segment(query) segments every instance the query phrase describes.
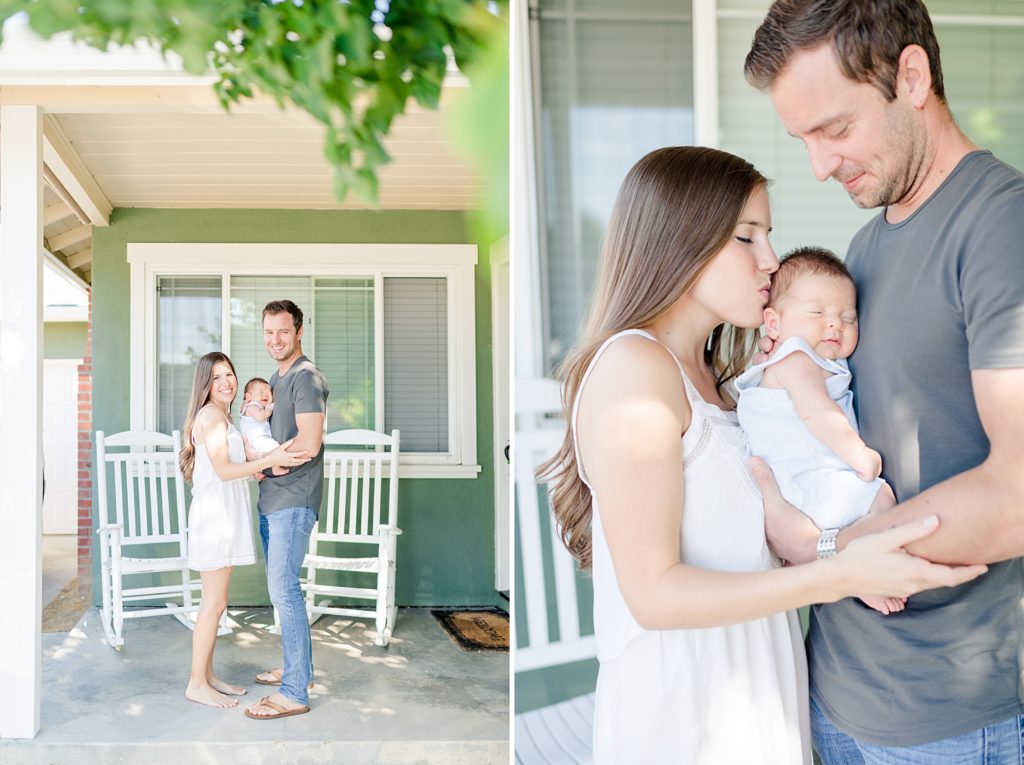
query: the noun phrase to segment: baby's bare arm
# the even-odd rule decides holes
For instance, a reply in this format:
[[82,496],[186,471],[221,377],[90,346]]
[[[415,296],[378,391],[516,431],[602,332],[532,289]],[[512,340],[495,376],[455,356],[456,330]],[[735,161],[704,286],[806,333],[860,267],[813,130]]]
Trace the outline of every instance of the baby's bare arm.
[[273,402],[266,405],[258,403],[253,403],[247,410],[247,415],[258,421],[264,422],[270,419],[273,408]]
[[840,408],[830,397],[820,369],[811,358],[802,353],[794,353],[772,366],[772,382],[786,389],[799,415],[813,435],[857,471],[860,477],[870,481],[880,474],[881,460],[877,453],[866,446]]

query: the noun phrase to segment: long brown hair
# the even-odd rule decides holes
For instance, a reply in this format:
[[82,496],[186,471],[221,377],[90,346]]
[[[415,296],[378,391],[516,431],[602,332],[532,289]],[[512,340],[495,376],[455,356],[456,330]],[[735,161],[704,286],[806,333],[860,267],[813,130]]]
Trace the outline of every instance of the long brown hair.
[[197,414],[209,401],[210,390],[213,379],[213,370],[216,363],[225,362],[231,369],[231,373],[236,374],[233,365],[228,355],[218,351],[214,351],[206,354],[199,359],[196,366],[189,403],[182,431],[182,447],[179,457],[179,463],[183,475],[186,481],[192,483],[195,455],[195,448],[192,438],[192,431]]
[[[704,147],[670,147],[652,151],[636,163],[624,179],[613,208],[601,256],[596,288],[582,338],[561,364],[557,374],[563,382],[562,402],[568,428],[559,452],[536,470],[539,479],[552,481],[551,501],[563,543],[584,569],[590,568],[592,548],[591,524],[592,502],[590,492],[579,476],[571,424],[572,408],[586,370],[603,341],[622,330],[645,326],[663,314],[694,286],[701,274],[729,240],[750,196],[768,182],[748,161],[724,152]],[[742,370],[754,351],[757,332],[721,324],[710,335],[703,358],[714,375],[719,389]]]

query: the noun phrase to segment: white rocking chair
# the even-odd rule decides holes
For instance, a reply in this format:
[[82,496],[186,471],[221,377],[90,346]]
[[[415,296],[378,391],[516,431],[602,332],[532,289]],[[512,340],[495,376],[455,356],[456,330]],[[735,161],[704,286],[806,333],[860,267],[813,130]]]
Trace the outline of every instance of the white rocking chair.
[[[155,432],[124,432],[108,436],[96,431],[96,468],[101,566],[102,624],[108,643],[115,648],[123,647],[123,623],[125,619],[171,614],[188,627],[195,628],[190,616],[197,612],[199,603],[193,601],[192,591],[201,589],[201,582],[193,581],[188,567],[186,513],[183,478],[179,469],[180,435],[176,430],[171,436]],[[172,584],[126,587],[125,579],[140,575],[174,578]],[[154,607],[126,609],[126,604],[163,598],[181,600]],[[222,623],[220,634],[228,632]]]
[[[325,435],[324,475],[327,483],[325,500],[317,527],[313,531],[303,565],[308,572],[301,584],[311,625],[324,614],[375,618],[375,645],[386,646],[390,641],[396,619],[395,582],[397,536],[403,532],[397,527],[398,508],[399,430],[392,430],[390,435],[367,430],[347,429]],[[345,586],[325,581],[329,576],[337,582],[337,576],[325,572],[347,572],[377,579],[374,587]],[[331,598],[367,599],[373,603],[373,610],[331,605]],[[386,504],[382,502],[382,483],[388,481]],[[280,626],[275,608],[275,630]],[[368,552],[364,555],[358,555],[360,547]],[[329,596],[318,602],[316,596]]]
[[[517,378],[516,382],[515,493],[523,582],[523,591],[517,591],[519,617],[526,616],[525,640],[519,639],[516,646],[516,672],[521,673],[596,658],[596,638],[581,626],[575,562],[561,542],[549,505],[534,474],[535,467],[557,452],[564,436],[566,424],[563,418],[558,384],[551,379]],[[594,693],[589,694],[515,715],[515,765],[590,765],[592,744]],[[544,535],[550,552],[550,559],[544,552]],[[554,608],[550,610],[549,589],[554,597]],[[545,532],[542,517],[547,519]],[[557,626],[557,639],[552,628]]]

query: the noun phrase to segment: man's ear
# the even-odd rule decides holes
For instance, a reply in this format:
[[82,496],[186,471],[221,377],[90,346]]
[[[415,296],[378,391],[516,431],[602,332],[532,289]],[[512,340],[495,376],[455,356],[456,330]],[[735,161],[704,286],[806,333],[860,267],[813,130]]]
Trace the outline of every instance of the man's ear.
[[922,108],[931,92],[932,81],[929,58],[925,50],[920,45],[912,44],[904,48],[899,58],[897,76],[897,95],[903,88],[908,95],[911,105],[916,108]]
[[767,336],[776,342],[780,336],[779,326],[780,322],[779,315],[775,308],[769,306],[764,309],[764,322]]

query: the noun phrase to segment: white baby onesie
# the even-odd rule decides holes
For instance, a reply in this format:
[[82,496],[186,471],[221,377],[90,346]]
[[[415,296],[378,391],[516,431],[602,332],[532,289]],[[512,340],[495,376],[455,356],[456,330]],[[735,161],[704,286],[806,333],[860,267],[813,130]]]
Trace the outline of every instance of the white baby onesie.
[[842,528],[866,514],[884,482],[879,478],[869,481],[862,481],[850,466],[815,437],[804,424],[786,390],[760,387],[765,369],[794,353],[804,352],[820,367],[832,375],[825,380],[830,397],[841,409],[855,430],[859,432],[853,406],[852,377],[846,360],[828,360],[820,357],[803,338],[793,337],[784,341],[769,360],[746,371],[735,381],[739,396],[737,411],[739,422],[747,436],[752,454],[764,458],[772,469],[785,499],[810,517],[821,528]]

